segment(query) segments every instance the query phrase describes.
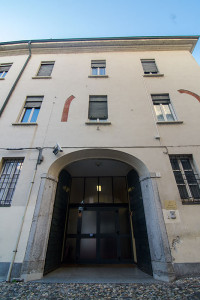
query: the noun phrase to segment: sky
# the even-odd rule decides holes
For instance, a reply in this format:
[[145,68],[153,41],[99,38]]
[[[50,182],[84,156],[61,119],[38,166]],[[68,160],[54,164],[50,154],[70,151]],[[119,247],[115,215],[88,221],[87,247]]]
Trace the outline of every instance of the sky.
[[[175,36],[200,35],[200,0],[0,0],[1,16],[0,42],[16,41],[21,40],[48,39],[73,38],[108,37],[149,36]],[[199,40],[193,54],[200,66],[200,42]]]

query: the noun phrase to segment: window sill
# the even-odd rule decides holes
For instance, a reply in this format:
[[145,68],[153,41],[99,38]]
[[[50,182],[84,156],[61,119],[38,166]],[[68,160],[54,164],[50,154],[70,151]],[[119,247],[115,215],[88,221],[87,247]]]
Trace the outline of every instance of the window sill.
[[38,123],[33,122],[31,123],[12,123],[12,125],[17,126],[38,126]]
[[53,77],[49,76],[36,76],[32,77],[32,79],[51,79]]
[[143,77],[164,77],[164,74],[144,74]]
[[0,78],[0,80],[5,80],[5,76],[4,78]]
[[106,75],[89,75],[88,78],[107,78],[110,76]]
[[174,125],[179,124],[183,124],[183,121],[157,121],[156,123],[159,125],[163,125],[168,124],[166,125],[170,124]]
[[99,122],[95,121],[89,121],[84,123],[87,125],[111,125],[111,122],[107,121],[103,122],[104,121],[97,121]]

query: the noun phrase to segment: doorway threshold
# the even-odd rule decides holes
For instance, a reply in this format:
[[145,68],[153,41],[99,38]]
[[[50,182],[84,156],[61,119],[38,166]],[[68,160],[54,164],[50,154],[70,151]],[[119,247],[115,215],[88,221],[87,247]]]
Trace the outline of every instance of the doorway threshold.
[[41,279],[36,282],[53,283],[153,283],[157,282],[153,277],[145,273],[140,270],[134,265],[64,265],[59,268],[46,275]]

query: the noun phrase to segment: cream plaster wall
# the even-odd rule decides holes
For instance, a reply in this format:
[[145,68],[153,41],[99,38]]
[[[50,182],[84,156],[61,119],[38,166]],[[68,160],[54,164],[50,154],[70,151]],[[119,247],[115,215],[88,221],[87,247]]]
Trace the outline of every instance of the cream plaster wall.
[[[182,205],[167,153],[166,146],[169,154],[193,154],[197,169],[200,170],[200,145],[200,138],[199,134],[200,120],[200,103],[190,95],[178,93],[178,89],[187,89],[200,95],[200,69],[188,51],[154,51],[132,52],[124,52],[45,54],[33,54],[0,119],[0,148],[39,147],[53,147],[58,141],[65,151],[57,156],[52,153],[52,149],[43,149],[44,160],[37,170],[18,250],[16,261],[22,263],[25,251],[42,173],[48,173],[50,166],[60,157],[84,148],[103,147],[113,148],[134,156],[142,161],[150,172],[159,172],[162,176],[156,179],[163,210],[165,200],[176,200],[180,222],[170,222],[165,218],[168,235],[174,262],[199,262],[200,236],[200,205],[187,206]],[[38,150],[14,151],[1,150],[0,157],[25,157],[24,165],[15,191],[11,208],[0,207],[0,245],[0,261],[10,261],[21,218],[27,201],[37,159]],[[171,101],[178,118],[184,124],[174,124],[164,125],[156,124],[150,93],[169,93]],[[89,95],[108,95],[108,110],[110,125],[87,125]],[[18,122],[26,97],[33,95],[45,95],[36,125],[27,126],[13,124]],[[0,63],[14,62],[4,81],[0,81],[0,104],[1,106],[9,90],[28,55],[5,56],[1,55]],[[140,59],[155,58],[159,71],[165,76],[156,78],[144,77]],[[108,78],[89,78],[91,59],[105,59]],[[51,79],[32,79],[36,74],[41,61],[55,61]],[[76,96],[70,106],[68,122],[60,122],[64,103],[70,95]],[[160,140],[154,138],[159,134]],[[58,177],[58,169],[54,175]]]

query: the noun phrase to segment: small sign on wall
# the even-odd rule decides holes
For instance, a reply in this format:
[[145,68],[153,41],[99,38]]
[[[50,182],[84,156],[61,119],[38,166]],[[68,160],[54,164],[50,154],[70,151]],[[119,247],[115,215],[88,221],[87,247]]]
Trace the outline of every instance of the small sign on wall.
[[164,203],[164,208],[167,210],[177,210],[177,206],[176,201],[169,200],[165,200]]

